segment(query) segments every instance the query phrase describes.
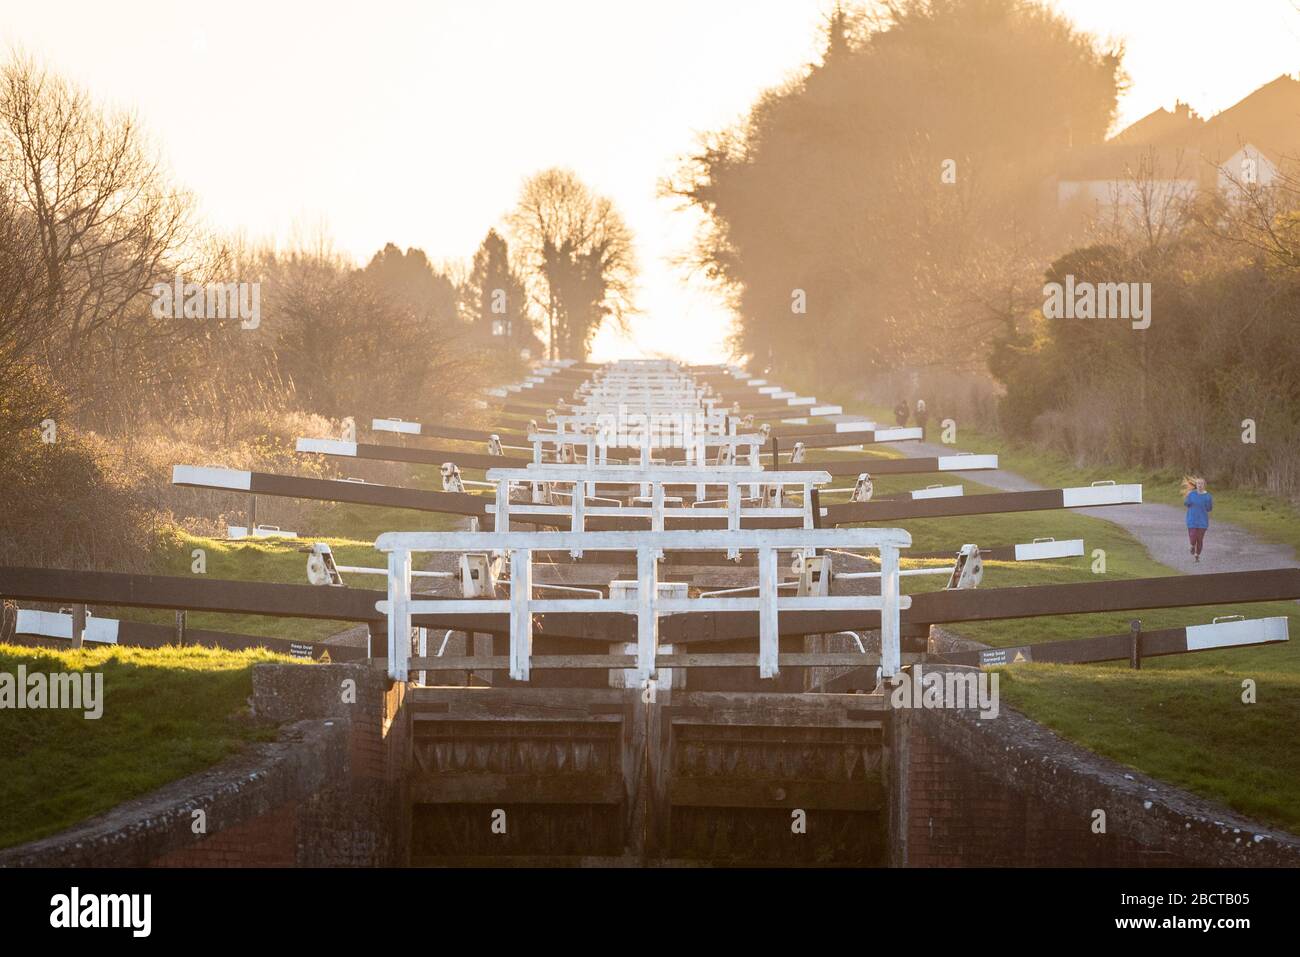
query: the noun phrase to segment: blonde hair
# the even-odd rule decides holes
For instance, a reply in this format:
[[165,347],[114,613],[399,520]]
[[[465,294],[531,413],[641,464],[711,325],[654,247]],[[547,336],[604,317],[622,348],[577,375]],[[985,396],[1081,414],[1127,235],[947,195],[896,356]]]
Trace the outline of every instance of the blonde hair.
[[1184,475],[1181,484],[1181,492],[1185,495],[1197,488],[1198,484],[1205,481],[1202,477],[1190,475]]

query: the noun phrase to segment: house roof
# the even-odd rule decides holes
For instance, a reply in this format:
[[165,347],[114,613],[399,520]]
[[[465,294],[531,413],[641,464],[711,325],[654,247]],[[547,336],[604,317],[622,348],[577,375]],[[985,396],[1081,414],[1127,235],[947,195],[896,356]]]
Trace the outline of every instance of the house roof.
[[1128,179],[1147,169],[1158,179],[1197,179],[1207,183],[1213,179],[1213,165],[1223,163],[1248,142],[1278,166],[1285,159],[1300,161],[1300,81],[1285,74],[1258,89],[1238,103],[1205,121],[1183,103],[1177,103],[1173,110],[1158,109],[1140,119],[1104,143],[1072,151],[1061,166],[1060,178],[1073,180]]
[[1247,143],[1257,148],[1277,165],[1285,158],[1300,160],[1300,81],[1287,75],[1282,75],[1209,120],[1200,138],[1199,148],[1208,159],[1217,162],[1225,161]]
[[1200,134],[1206,122],[1185,103],[1177,102],[1173,110],[1156,109],[1117,134],[1110,142],[1135,145],[1167,143],[1192,143]]

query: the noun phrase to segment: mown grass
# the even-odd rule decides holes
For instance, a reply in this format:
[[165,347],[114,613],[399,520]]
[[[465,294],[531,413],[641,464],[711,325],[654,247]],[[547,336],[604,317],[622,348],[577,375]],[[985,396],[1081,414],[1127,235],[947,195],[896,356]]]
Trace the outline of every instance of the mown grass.
[[[1124,667],[1103,665],[1034,665],[999,669],[1003,700],[1068,738],[1104,756],[1221,803],[1256,819],[1300,834],[1300,750],[1295,746],[1294,729],[1300,725],[1300,673],[1259,667],[1240,670],[1202,663],[1194,667],[1148,668],[1135,672]],[[1254,678],[1258,687],[1257,704],[1243,704],[1242,675]]]
[[[340,504],[314,512],[309,531],[314,540],[329,540],[328,536],[364,543],[369,547],[380,534],[390,531],[443,531],[455,528],[462,519],[458,516],[419,511],[408,509]],[[403,487],[433,490],[442,490],[438,468],[431,466],[411,466],[400,483]],[[482,473],[467,469],[462,471],[464,479],[482,478]],[[380,555],[371,548],[372,558],[362,564],[373,565]]]
[[[245,714],[253,664],[263,661],[296,661],[263,649],[235,652],[191,646],[150,649],[91,645],[82,650],[50,650],[0,644],[0,671],[14,673],[21,663],[31,672],[96,671],[104,673],[105,710],[99,720],[86,720],[81,712],[16,710],[0,712],[0,848],[30,841],[53,833],[188,774],[210,767],[251,741],[272,737],[274,730],[254,724]],[[310,510],[297,540],[270,539],[229,541],[196,535],[171,527],[159,532],[152,571],[162,575],[192,576],[194,549],[203,549],[207,578],[306,584],[306,549],[313,541],[327,541],[340,565],[383,567],[385,558],[372,545],[382,532],[447,530],[458,526],[459,517],[402,509],[320,504]],[[269,637],[320,640],[352,626],[351,622],[277,618],[236,614],[190,613],[189,627]],[[96,615],[171,625],[173,612],[146,609],[97,607]],[[435,468],[414,468],[402,483],[410,487],[439,488]],[[352,587],[384,588],[384,577],[346,574],[345,579]],[[332,535],[312,534],[327,528]]]
[[[382,556],[374,550],[372,542],[338,538],[319,538],[292,540],[263,539],[233,542],[193,535],[179,530],[172,530],[160,540],[155,567],[159,574],[188,577],[197,574],[192,571],[194,550],[202,550],[206,567],[203,577],[227,580],[307,584],[305,548],[313,541],[327,541],[340,565],[382,566]],[[261,615],[194,612],[187,615],[188,627],[249,635],[310,641],[324,639],[356,624],[344,621],[269,617]],[[173,612],[149,609],[104,607],[97,614],[126,620],[170,624],[174,621]],[[345,580],[354,587],[383,588],[383,577],[348,576]]]
[[233,652],[194,647],[146,649],[115,646],[58,651],[0,644],[0,672],[16,674],[19,664],[32,672],[98,672],[103,674],[103,710],[101,718],[88,721],[80,710],[6,710],[0,713],[0,848],[30,841],[53,833],[181,777],[208,768],[252,741],[270,739],[275,730],[253,723],[245,713],[251,690],[251,667],[258,662],[291,660],[260,650]]
[[[309,521],[297,539],[256,539],[233,541],[194,535],[174,527],[159,534],[153,570],[160,575],[193,576],[195,549],[204,552],[204,576],[227,580],[306,584],[306,549],[319,540],[328,543],[339,566],[384,567],[385,557],[374,549],[373,541],[386,531],[440,531],[455,528],[459,517],[398,508],[322,504],[311,512]],[[341,621],[281,618],[239,614],[191,613],[187,619],[189,627],[250,635],[311,641],[323,639],[351,627],[354,623]],[[174,620],[172,612],[143,609],[105,608],[98,613],[127,620],[170,624]],[[402,483],[410,488],[438,488],[437,469],[417,466]],[[384,577],[347,574],[344,581],[352,587],[384,589]],[[312,534],[311,529],[329,529],[332,534]]]
[[[1269,824],[1300,833],[1300,751],[1293,736],[1300,720],[1300,640],[1278,644],[1146,659],[1140,672],[1129,669],[1127,662],[1090,665],[1023,665],[999,669],[1006,703],[1091,750]],[[1066,510],[901,522],[913,537],[912,552],[955,550],[967,542],[990,546],[1028,542],[1043,536],[1084,540],[1085,557],[1035,562],[986,562],[982,588],[1168,576],[1176,572],[1152,560],[1140,542],[1116,524]],[[1128,632],[1132,617],[1151,629],[1210,623],[1216,616],[1287,617],[1293,634],[1300,635],[1300,604],[1289,601],[1033,618],[944,626],[949,630],[993,646],[1007,646]],[[1178,504],[1177,475],[1134,470],[1078,469],[1052,454],[1030,449],[1008,450],[996,441],[965,432],[959,449],[1000,454],[1000,466],[1047,486],[1083,485],[1099,478],[1144,484],[1144,500]],[[1300,519],[1291,505],[1254,493],[1217,495],[1215,514],[1271,541],[1300,545]],[[927,476],[881,476],[875,479],[877,496],[917,488],[937,480]],[[943,576],[904,578],[904,591],[912,594],[942,588]],[[996,491],[970,478],[944,475],[943,484],[961,483],[969,496]],[[1255,681],[1257,704],[1242,703],[1243,681]],[[1104,571],[1096,559],[1096,549],[1104,552]]]

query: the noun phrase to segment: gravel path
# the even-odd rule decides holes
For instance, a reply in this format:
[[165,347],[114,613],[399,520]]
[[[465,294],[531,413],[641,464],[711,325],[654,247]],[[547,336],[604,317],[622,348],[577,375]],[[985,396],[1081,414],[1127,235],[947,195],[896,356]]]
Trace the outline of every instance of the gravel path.
[[[1140,541],[1152,559],[1179,572],[1193,574],[1232,571],[1244,571],[1297,566],[1297,558],[1293,546],[1262,542],[1240,527],[1212,519],[1200,563],[1195,562],[1190,554],[1183,509],[1175,506],[1153,503],[1078,509],[1074,511],[1119,525]],[[965,477],[1003,491],[1026,491],[1044,488],[1019,475],[1001,469],[964,473]],[[910,457],[954,454],[954,447],[920,442],[888,443],[887,447]]]

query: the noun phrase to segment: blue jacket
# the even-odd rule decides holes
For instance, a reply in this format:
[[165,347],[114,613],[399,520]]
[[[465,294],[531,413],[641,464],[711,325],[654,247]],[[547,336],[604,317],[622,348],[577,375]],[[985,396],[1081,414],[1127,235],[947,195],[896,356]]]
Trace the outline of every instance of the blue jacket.
[[1186,522],[1188,528],[1208,528],[1209,522],[1209,513],[1213,507],[1213,497],[1210,493],[1193,490],[1185,497],[1185,505],[1187,509]]

